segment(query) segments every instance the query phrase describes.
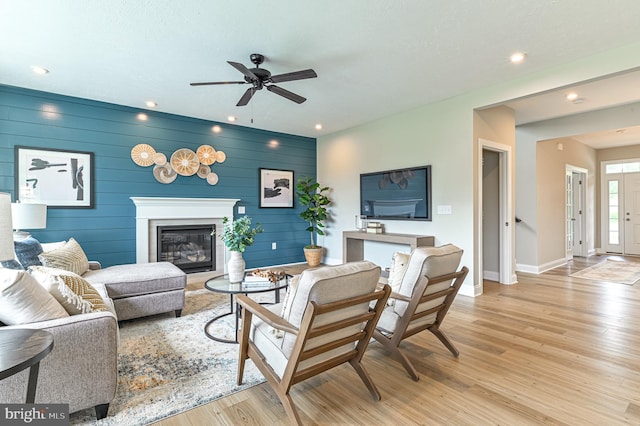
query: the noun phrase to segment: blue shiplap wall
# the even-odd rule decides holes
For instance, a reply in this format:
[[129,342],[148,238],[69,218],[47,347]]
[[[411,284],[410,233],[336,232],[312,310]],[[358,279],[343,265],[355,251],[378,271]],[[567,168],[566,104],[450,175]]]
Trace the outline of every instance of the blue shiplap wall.
[[[248,268],[305,261],[301,248],[308,243],[307,224],[298,217],[300,210],[296,199],[294,209],[259,208],[259,168],[294,170],[294,180],[302,176],[316,176],[316,139],[265,131],[105,103],[0,85],[0,192],[10,192],[14,201],[14,149],[16,145],[94,152],[95,190],[94,209],[48,209],[47,230],[32,230],[32,235],[42,241],[56,241],[73,237],[79,241],[89,258],[101,261],[105,266],[135,262],[135,207],[129,197],[136,196],[221,198],[240,198],[238,205],[245,206],[247,215],[264,226],[266,232],[256,237],[256,243],[244,253]],[[178,176],[173,183],[166,185],[157,182],[152,174],[152,167],[138,167],[130,158],[131,147],[145,142],[169,157],[177,148],[195,149],[206,143],[227,154],[226,162],[211,166],[221,179],[217,185],[211,186],[197,176]],[[148,121],[137,120],[138,112],[147,112]],[[214,125],[222,127],[221,133],[211,132]],[[271,250],[271,242],[277,242],[277,250]]]

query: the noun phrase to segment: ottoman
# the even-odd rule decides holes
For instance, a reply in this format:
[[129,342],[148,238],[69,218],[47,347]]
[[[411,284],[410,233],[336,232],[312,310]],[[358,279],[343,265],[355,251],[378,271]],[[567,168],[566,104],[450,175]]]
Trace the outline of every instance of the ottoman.
[[108,295],[113,301],[117,316],[119,321],[174,311],[176,316],[179,317],[184,306],[185,287],[187,280],[186,274],[179,268],[168,262],[116,265],[101,269],[87,271],[83,276],[90,284],[101,284],[105,286]]

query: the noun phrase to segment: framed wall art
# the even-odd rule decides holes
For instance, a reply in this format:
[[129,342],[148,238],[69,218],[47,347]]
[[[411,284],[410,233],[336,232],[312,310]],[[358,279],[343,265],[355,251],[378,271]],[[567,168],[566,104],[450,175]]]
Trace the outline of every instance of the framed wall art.
[[40,203],[45,204],[50,208],[94,208],[94,203],[93,185],[94,179],[93,152],[71,151],[47,148],[40,148],[21,146],[15,146],[15,197],[22,202]]
[[291,170],[282,170],[259,168],[260,178],[260,196],[260,208],[294,208],[294,172]]

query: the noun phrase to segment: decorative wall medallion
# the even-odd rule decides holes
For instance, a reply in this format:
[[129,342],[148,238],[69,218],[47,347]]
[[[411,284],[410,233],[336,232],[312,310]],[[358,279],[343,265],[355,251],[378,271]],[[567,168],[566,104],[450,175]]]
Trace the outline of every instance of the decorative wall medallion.
[[153,159],[154,163],[157,165],[165,165],[167,161],[166,155],[162,153],[157,152],[154,156]]
[[177,150],[172,154],[170,162],[173,169],[179,174],[183,176],[190,176],[194,174],[198,171],[199,165],[199,161],[197,156],[192,150],[185,148]]
[[212,185],[212,186],[217,184],[219,179],[217,174],[214,172],[212,172],[208,174],[206,178],[208,184]]
[[147,144],[138,144],[132,148],[131,153],[131,158],[137,165],[145,167],[150,166],[155,163],[153,157],[156,152],[154,148]]
[[224,162],[226,159],[226,154],[222,151],[216,151],[216,161],[220,163]]
[[168,163],[163,165],[156,165],[153,170],[153,174],[157,181],[164,184],[169,184],[173,182],[177,178],[177,174]]
[[211,172],[211,168],[207,165],[203,164],[202,163],[199,167],[197,174],[199,178],[206,179],[208,174]]
[[200,163],[205,165],[209,165],[213,164],[216,160],[216,151],[212,146],[208,145],[202,145],[197,149],[196,153],[199,159]]

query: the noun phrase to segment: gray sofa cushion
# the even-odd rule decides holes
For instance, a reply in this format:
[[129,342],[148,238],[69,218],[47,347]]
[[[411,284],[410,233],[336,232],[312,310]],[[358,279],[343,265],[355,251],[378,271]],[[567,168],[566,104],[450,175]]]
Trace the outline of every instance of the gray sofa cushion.
[[159,262],[158,263],[128,264],[111,266],[103,269],[87,271],[83,276],[90,284],[103,284],[106,288],[109,297],[115,300],[121,298],[184,289],[186,285],[186,274],[179,268],[168,262]]

